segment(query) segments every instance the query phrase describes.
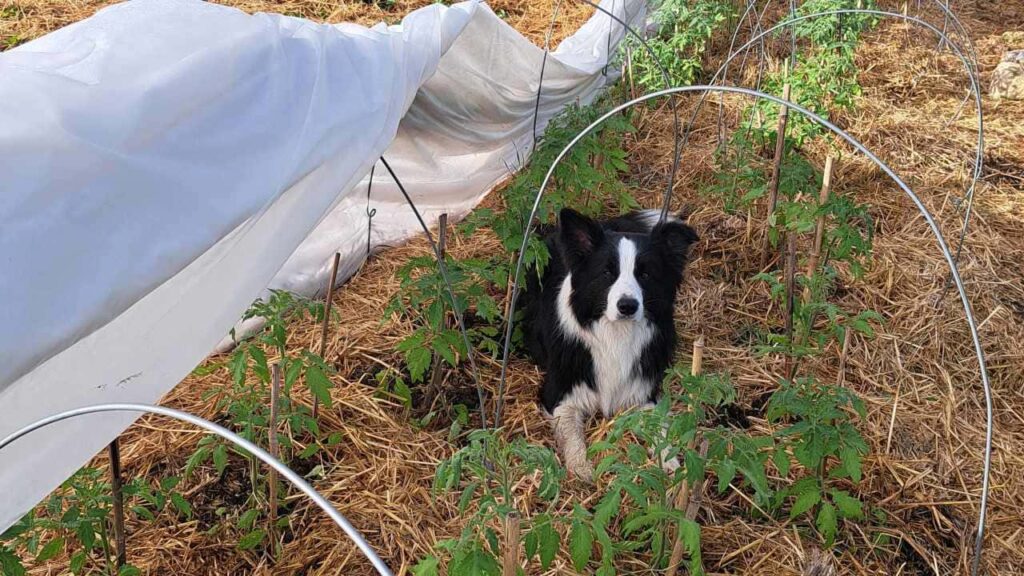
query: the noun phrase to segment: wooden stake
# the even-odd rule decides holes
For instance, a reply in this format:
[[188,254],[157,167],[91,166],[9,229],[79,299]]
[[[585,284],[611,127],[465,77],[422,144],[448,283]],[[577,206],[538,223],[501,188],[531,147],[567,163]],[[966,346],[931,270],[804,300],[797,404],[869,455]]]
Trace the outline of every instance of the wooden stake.
[[[280,459],[280,453],[278,441],[278,419],[279,397],[281,385],[280,363],[273,363],[272,369],[270,418],[268,435],[270,453],[275,459]],[[269,494],[269,512],[268,516],[271,535],[275,529],[278,509],[278,485],[277,472],[272,469],[268,472]]]
[[[676,532],[668,566],[665,573],[666,576],[675,576],[681,564],[685,547],[680,531]],[[691,488],[688,482],[684,480],[680,485],[673,500],[673,505],[677,510],[686,511],[690,508],[691,494]],[[704,337],[700,336],[694,343],[693,352],[693,359],[691,369],[691,375],[695,377],[701,375],[704,349]],[[706,456],[707,448],[707,441],[701,441],[701,454]],[[697,440],[696,436],[695,439],[687,444],[687,451],[692,450]],[[701,482],[700,489],[704,486]]]
[[115,536],[116,554],[116,567],[120,570],[126,563],[126,539],[124,525],[124,505],[122,477],[120,458],[119,443],[117,437],[108,445],[108,452],[111,478],[112,494],[113,531]]
[[[432,403],[434,397],[442,388],[444,374],[442,358],[436,358],[432,369],[428,387],[424,395],[425,400],[424,405],[429,407]],[[438,227],[438,247],[440,255],[442,259],[446,257],[447,231],[447,225],[448,215],[445,213],[440,215]],[[447,317],[444,320],[447,327]]]
[[790,347],[790,352],[785,359],[785,374],[787,380],[792,380],[794,368],[794,359],[792,355],[792,350],[794,343],[794,338],[795,286],[796,258],[796,234],[792,231],[787,231],[786,238],[785,281],[785,329]]
[[503,565],[502,576],[517,576],[521,566],[519,557],[520,537],[520,527],[519,516],[517,512],[512,512],[505,518],[505,523],[506,545],[503,560]]
[[[768,223],[775,211],[777,204],[781,167],[785,146],[785,137],[788,118],[788,107],[780,105],[777,129],[777,138],[774,157],[773,168],[769,184],[769,190],[768,209],[766,223],[766,232],[763,243],[762,249],[761,268],[767,266],[770,247],[769,238],[767,233]],[[782,98],[787,101],[790,99],[791,88],[788,83],[784,85]]]
[[[818,217],[816,224],[815,236],[810,257],[809,258],[806,270],[806,277],[810,278],[816,273],[821,256],[825,223],[825,215],[823,214]],[[826,159],[824,170],[823,181],[819,197],[819,208],[825,205],[828,201],[831,192],[833,164],[835,159],[830,154]],[[803,297],[804,301],[808,301],[810,297],[810,286],[805,286],[803,293]]]
[[[324,316],[321,329],[320,348],[320,356],[326,363],[326,353],[327,339],[333,295],[340,259],[340,253],[336,252],[333,260],[331,273],[328,282],[328,288],[325,301]],[[312,414],[313,420],[318,417],[319,399],[314,394],[313,401]]]

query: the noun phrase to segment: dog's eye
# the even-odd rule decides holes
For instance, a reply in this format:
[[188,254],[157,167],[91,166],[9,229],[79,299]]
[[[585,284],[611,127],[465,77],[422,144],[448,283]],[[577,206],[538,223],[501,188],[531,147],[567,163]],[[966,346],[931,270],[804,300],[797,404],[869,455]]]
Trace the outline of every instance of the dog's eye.
[[613,272],[610,268],[606,268],[603,273],[604,278],[610,278],[613,276]]
[[642,271],[640,274],[640,278],[643,280],[648,280],[650,276],[648,272],[646,271]]

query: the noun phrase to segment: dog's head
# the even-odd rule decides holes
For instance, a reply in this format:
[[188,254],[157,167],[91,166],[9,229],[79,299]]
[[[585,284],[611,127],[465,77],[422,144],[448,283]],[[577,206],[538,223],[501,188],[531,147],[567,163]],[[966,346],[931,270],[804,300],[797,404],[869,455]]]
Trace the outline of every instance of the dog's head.
[[680,220],[672,218],[653,226],[648,233],[622,233],[606,231],[598,222],[570,209],[563,209],[560,214],[558,244],[563,258],[572,275],[572,308],[581,322],[585,324],[604,318],[613,321],[633,321],[667,315],[671,316],[676,292],[681,284],[689,247],[699,239],[696,232]]

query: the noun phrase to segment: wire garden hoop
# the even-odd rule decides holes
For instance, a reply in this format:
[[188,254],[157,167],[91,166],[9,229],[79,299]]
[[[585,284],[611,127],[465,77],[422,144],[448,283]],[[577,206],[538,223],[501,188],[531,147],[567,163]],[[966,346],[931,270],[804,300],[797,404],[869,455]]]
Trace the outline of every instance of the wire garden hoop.
[[65,411],[49,416],[27,425],[0,440],[0,450],[19,439],[37,430],[62,421],[85,415],[109,412],[128,412],[149,413],[168,417],[195,425],[228,441],[250,453],[261,461],[275,470],[286,480],[303,493],[328,515],[331,519],[355,544],[380,575],[385,576],[392,576],[392,572],[357,529],[333,505],[298,474],[260,447],[219,425],[189,413],[167,407],[142,404],[122,403],[112,403],[82,407]]
[[[982,468],[982,484],[971,574],[978,575],[984,539],[990,477],[993,424],[993,408],[991,390],[984,354],[971,306],[953,254],[932,215],[913,191],[892,169],[857,140],[827,120],[796,104],[778,97],[746,88],[719,86],[696,85],[671,88],[641,96],[618,106],[607,112],[584,129],[565,146],[549,168],[542,182],[527,220],[523,243],[516,263],[509,309],[514,310],[520,294],[520,282],[525,252],[540,202],[556,167],[576,144],[612,116],[626,109],[656,98],[673,97],[679,94],[716,92],[740,94],[770,101],[802,114],[842,139],[869,159],[891,178],[916,206],[934,235],[948,267],[962,304],[978,362],[986,409],[986,434]],[[506,380],[514,323],[514,317],[507,320],[502,360],[501,385],[502,391]]]

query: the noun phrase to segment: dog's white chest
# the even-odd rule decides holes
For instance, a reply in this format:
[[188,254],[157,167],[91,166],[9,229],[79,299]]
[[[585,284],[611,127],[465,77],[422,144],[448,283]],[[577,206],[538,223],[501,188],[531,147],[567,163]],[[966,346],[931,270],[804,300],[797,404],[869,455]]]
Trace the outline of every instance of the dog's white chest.
[[590,414],[600,411],[606,416],[611,416],[625,409],[647,403],[652,387],[657,384],[643,379],[636,369],[644,350],[654,337],[654,328],[647,320],[639,321],[625,320],[613,321],[603,317],[588,330],[582,327],[573,315],[570,304],[571,288],[571,275],[567,275],[558,293],[558,316],[561,327],[567,336],[581,342],[592,355],[596,392],[584,386],[578,386],[571,395],[574,402]]

